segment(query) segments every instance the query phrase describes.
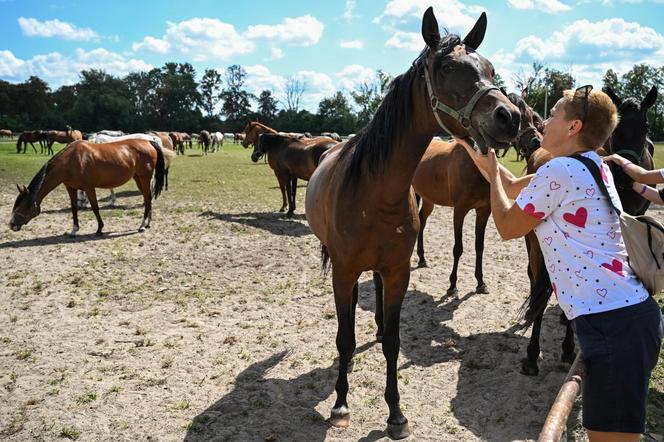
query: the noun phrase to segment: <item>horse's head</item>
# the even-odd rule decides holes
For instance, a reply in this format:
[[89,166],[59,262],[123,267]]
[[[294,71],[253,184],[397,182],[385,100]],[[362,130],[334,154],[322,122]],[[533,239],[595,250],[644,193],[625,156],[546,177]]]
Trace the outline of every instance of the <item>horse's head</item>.
[[520,115],[520,124],[519,131],[514,140],[516,148],[527,160],[532,153],[540,147],[542,136],[535,123],[535,114],[531,107],[525,101],[523,95],[513,93],[507,95],[510,101],[519,109]]
[[257,139],[254,143],[254,148],[251,157],[252,162],[256,162],[263,157],[263,155],[267,153],[269,149],[273,147],[284,139],[279,135],[267,133],[263,134],[258,134]]
[[33,218],[40,214],[40,206],[36,199],[36,196],[31,194],[30,190],[23,186],[16,185],[19,191],[19,194],[15,202],[9,224],[10,229],[14,231],[19,231],[23,225],[27,224]]
[[433,124],[457,137],[464,138],[471,136],[484,154],[490,146],[497,149],[507,149],[518,132],[520,119],[519,111],[498,88],[493,85],[494,68],[488,60],[476,52],[484,38],[487,24],[486,14],[483,12],[473,28],[463,40],[451,34],[441,38],[437,21],[430,6],[424,14],[422,25],[422,35],[427,45],[423,54],[426,60],[425,78],[429,102],[436,120]]

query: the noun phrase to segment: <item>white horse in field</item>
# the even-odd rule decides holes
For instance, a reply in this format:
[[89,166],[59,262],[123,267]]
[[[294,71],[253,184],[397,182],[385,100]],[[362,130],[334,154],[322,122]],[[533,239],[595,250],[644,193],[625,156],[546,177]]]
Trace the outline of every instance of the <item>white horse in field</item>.
[[[87,141],[98,144],[120,141],[124,141],[130,139],[139,139],[156,142],[163,150],[164,147],[160,138],[156,135],[139,133],[119,136],[113,136],[102,133],[103,132],[111,132],[109,131],[101,131],[101,132],[90,135]],[[78,207],[81,208],[87,207],[89,203],[85,192],[78,190]],[[110,200],[109,205],[114,206],[117,198],[115,194],[114,189],[110,189]]]
[[211,133],[211,147],[213,152],[219,151],[223,152],[223,148],[224,136],[225,135],[220,132],[213,132],[215,133]]
[[225,140],[230,140],[232,142],[234,139],[234,134],[232,133],[223,133],[223,136]]

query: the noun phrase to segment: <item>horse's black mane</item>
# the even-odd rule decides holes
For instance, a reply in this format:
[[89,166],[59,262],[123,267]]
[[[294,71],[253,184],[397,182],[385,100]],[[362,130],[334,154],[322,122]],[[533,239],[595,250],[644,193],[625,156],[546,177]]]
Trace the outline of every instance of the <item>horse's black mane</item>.
[[[401,138],[405,129],[411,124],[412,112],[410,104],[412,84],[415,78],[422,73],[429,50],[428,46],[421,51],[407,72],[396,77],[389,85],[388,91],[370,122],[354,137],[346,143],[340,155],[352,154],[349,167],[345,174],[343,187],[354,188],[361,175],[363,162],[367,162],[367,169],[370,174],[375,175],[380,174],[389,160],[395,146]],[[453,34],[447,34],[443,38],[436,52],[442,56],[449,54],[461,41],[460,36]]]
[[52,157],[44,164],[33,178],[28,186],[28,195],[30,199],[30,204],[34,203],[40,190],[42,186],[46,176],[49,170],[49,167],[53,161],[61,155],[69,146],[67,146]]
[[620,105],[619,108],[620,111],[639,111],[641,106],[639,101],[636,98],[630,97],[623,100]]

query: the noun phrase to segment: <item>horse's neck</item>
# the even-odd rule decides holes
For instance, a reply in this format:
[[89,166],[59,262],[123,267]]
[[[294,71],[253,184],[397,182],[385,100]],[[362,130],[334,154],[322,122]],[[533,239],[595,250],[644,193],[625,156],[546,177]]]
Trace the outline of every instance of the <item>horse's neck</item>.
[[41,205],[42,200],[53,190],[64,181],[63,172],[61,165],[58,157],[49,167],[43,182],[41,186],[37,191],[36,202]]

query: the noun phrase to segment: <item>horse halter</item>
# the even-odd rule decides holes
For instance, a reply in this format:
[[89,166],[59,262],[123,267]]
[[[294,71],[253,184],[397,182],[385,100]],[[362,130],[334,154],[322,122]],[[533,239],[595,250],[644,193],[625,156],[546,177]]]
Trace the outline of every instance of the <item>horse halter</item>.
[[481,135],[478,131],[474,129],[470,118],[477,103],[485,94],[493,90],[499,90],[498,87],[491,85],[484,85],[474,94],[465,106],[458,110],[456,110],[446,105],[434,94],[428,70],[425,63],[424,68],[425,80],[431,107],[434,115],[441,128],[448,133],[453,136],[453,132],[446,127],[439,115],[438,112],[442,112],[450,116],[460,123],[463,128],[474,138]]

